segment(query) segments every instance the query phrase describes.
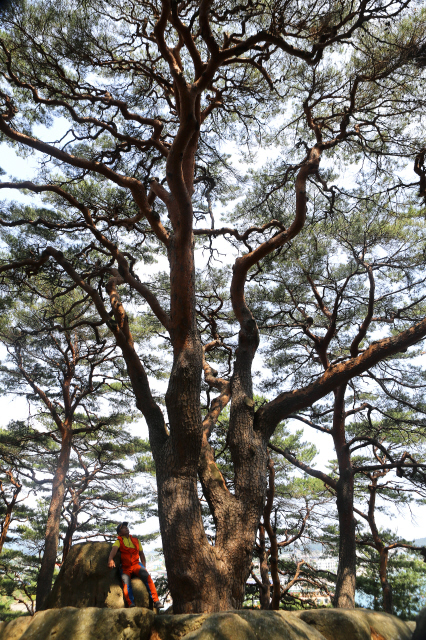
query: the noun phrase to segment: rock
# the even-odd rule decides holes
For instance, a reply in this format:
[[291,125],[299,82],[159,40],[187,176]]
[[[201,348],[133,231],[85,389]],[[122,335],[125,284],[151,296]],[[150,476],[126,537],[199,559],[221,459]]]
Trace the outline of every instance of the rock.
[[3,623],[0,629],[0,640],[19,640],[24,632],[33,620],[33,617],[29,616],[22,616],[13,620],[8,623]]
[[187,635],[187,634],[200,628],[208,616],[208,614],[191,614],[173,615],[164,614],[155,617],[152,634],[154,640],[180,640]]
[[[19,640],[150,640],[152,626],[155,615],[151,610],[139,608],[125,609],[102,609],[95,607],[81,609],[70,607],[66,607],[60,610],[54,609],[42,611],[35,615],[31,624],[21,636]],[[8,634],[3,640],[11,640]]]
[[[0,640],[411,640],[410,626],[391,615],[365,610],[337,610],[329,609],[294,612],[257,611],[247,610],[198,615],[168,615],[156,616],[152,611],[143,608],[121,609],[92,607],[86,608],[65,607],[61,609],[50,609],[36,613],[33,617],[22,617],[0,627]],[[413,640],[425,640],[424,634]]]
[[426,636],[426,608],[423,608],[418,615],[416,619],[416,627],[411,640],[425,640]]
[[370,627],[372,640],[381,640],[381,638],[385,638],[385,640],[412,640],[412,631],[407,623],[392,615],[382,612],[360,609],[356,609],[354,613],[367,621]]
[[414,633],[416,626],[416,622],[414,621],[406,621],[407,626],[409,627],[412,632],[413,633]]
[[[246,611],[221,613],[201,616],[185,616],[184,624],[177,633],[176,618],[183,618],[183,616],[167,616],[171,621],[164,620],[165,616],[155,619],[151,640],[325,640],[324,636],[301,620],[274,611]],[[184,636],[180,634],[188,629]]]
[[237,614],[248,622],[255,633],[257,638],[264,638],[270,640],[279,640],[283,639],[294,640],[324,640],[324,636],[314,628],[311,627],[303,621],[287,612],[242,610]]
[[[116,609],[125,607],[122,585],[118,569],[111,569],[106,565],[111,548],[111,544],[106,542],[88,542],[74,545],[69,552],[56,579],[51,593],[47,600],[46,608],[76,607],[78,608],[95,607]],[[149,598],[144,583],[138,578],[132,578],[132,586],[137,607],[149,607]],[[119,564],[119,552],[115,559],[117,568]]]
[[291,615],[298,617],[321,633],[327,640],[371,640],[371,636],[370,627],[367,621],[355,615],[356,611],[347,609],[320,609],[316,610],[310,610],[293,612]]
[[412,640],[412,632],[408,625],[394,616],[384,613],[361,609],[321,609],[296,612],[291,614],[300,618],[308,624],[314,626],[328,640]]

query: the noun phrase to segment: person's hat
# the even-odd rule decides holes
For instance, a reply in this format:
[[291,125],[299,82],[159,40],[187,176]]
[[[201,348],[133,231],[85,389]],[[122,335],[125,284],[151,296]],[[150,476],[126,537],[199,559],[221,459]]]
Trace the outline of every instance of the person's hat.
[[119,524],[116,529],[117,534],[119,534],[120,531],[123,526],[128,526],[128,522],[123,522]]

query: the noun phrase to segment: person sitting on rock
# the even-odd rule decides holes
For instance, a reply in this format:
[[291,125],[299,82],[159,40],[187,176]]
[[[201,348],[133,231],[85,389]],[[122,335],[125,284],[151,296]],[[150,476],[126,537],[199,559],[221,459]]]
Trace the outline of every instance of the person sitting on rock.
[[131,577],[135,576],[140,578],[146,586],[149,598],[150,606],[154,606],[157,610],[163,607],[159,600],[157,592],[153,581],[146,568],[146,559],[141,545],[137,538],[130,535],[128,526],[128,522],[122,522],[117,527],[118,538],[114,543],[108,558],[108,568],[115,568],[114,558],[120,549],[121,555],[121,560],[120,573],[123,585],[123,591],[126,602],[129,607],[135,607],[134,597],[131,582]]

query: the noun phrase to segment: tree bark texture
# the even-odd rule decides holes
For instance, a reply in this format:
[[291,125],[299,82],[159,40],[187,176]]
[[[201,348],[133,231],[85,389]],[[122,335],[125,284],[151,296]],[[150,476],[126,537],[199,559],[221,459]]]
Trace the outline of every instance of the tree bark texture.
[[378,472],[371,477],[371,483],[369,486],[370,499],[369,497],[368,521],[373,538],[375,547],[379,554],[379,574],[383,597],[383,609],[386,613],[393,614],[393,605],[392,588],[387,579],[387,570],[389,555],[389,548],[386,547],[382,540],[377,527],[375,519],[375,508],[379,475],[383,475],[383,473]]
[[7,535],[11,520],[13,508],[13,504],[11,502],[7,507],[6,515],[2,525],[2,528],[0,538],[0,553],[1,555],[2,551]]
[[77,528],[78,522],[78,513],[80,508],[79,497],[78,494],[73,500],[72,510],[69,523],[66,532],[64,540],[63,547],[62,563],[64,563],[67,556],[72,545],[73,536]]
[[261,610],[270,610],[270,591],[271,593],[269,576],[268,553],[266,547],[264,523],[259,525],[259,534],[260,552],[259,556],[260,564],[261,585],[259,589],[260,601]]
[[272,526],[271,520],[271,516],[275,491],[275,472],[273,459],[269,457],[268,464],[268,484],[265,507],[264,506],[263,517],[270,544],[269,554],[270,567],[273,589],[272,598],[270,604],[270,608],[274,610],[278,610],[281,596],[281,584],[279,579],[278,566],[278,545],[276,532],[276,528]]
[[380,558],[379,573],[383,596],[383,609],[386,613],[393,614],[393,603],[392,588],[390,584],[387,579],[388,551],[389,550],[384,548],[380,550]]
[[3,488],[2,483],[0,483],[0,487],[2,492],[2,497],[6,507],[6,513],[5,517],[1,526],[0,545],[0,554],[1,554],[6,539],[10,524],[12,520],[12,514],[15,508],[16,503],[20,492],[22,488],[22,486],[18,480],[12,475],[12,469],[9,469],[6,473],[10,481],[15,487],[13,491],[12,497],[10,501],[8,501]]
[[336,486],[337,498],[337,506],[339,522],[339,557],[336,586],[334,601],[334,606],[338,608],[355,608],[356,566],[356,545],[354,507],[354,479],[349,449],[346,445],[345,430],[345,406],[344,397],[347,385],[342,385],[335,390],[335,401],[333,421],[333,438],[339,466],[339,479]]
[[37,581],[36,598],[36,607],[37,611],[44,609],[45,603],[51,589],[58,547],[60,519],[66,487],[66,476],[68,471],[71,447],[72,433],[71,429],[66,429],[63,435],[60,454],[58,463],[53,480],[52,489],[52,494],[48,514],[45,536],[45,544],[43,556]]

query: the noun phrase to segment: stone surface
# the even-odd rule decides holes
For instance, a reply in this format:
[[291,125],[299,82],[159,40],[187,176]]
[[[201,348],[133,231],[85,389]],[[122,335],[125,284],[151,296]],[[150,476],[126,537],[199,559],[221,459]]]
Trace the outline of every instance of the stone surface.
[[[329,609],[294,612],[256,611],[246,610],[204,615],[156,615],[147,608],[120,609],[92,607],[84,608],[67,607],[59,609],[50,609],[36,613],[34,617],[22,617],[0,627],[0,640],[411,640],[412,631],[408,625],[391,615],[365,610],[337,610]],[[426,640],[424,633],[413,640]]]
[[[57,577],[50,595],[47,601],[47,608],[75,607],[79,608],[94,607],[118,609],[125,607],[122,585],[118,569],[111,569],[106,565],[111,548],[111,544],[106,542],[90,542],[73,545]],[[138,578],[132,578],[132,586],[137,607],[149,607],[149,600],[147,591],[142,581]],[[119,552],[115,559],[117,568],[119,565]]]
[[180,640],[191,632],[200,628],[207,618],[208,614],[193,614],[173,615],[163,614],[155,617],[152,633],[152,640]]
[[383,612],[379,612],[368,610],[357,609],[354,613],[368,622],[371,632],[371,636],[373,640],[375,633],[377,640],[381,640],[380,636],[388,640],[412,640],[412,631],[407,623],[392,615]]
[[411,640],[425,640],[426,636],[426,608],[423,608],[418,615],[416,619],[416,627]]
[[33,620],[33,617],[29,616],[22,616],[13,620],[6,624],[2,624],[0,631],[0,640],[19,640],[24,632]]
[[[213,614],[208,616],[162,616],[155,619],[151,640],[326,640],[315,628],[309,626],[300,619],[272,611],[250,611],[243,611]],[[176,624],[178,618],[183,618],[179,628]]]
[[[59,610],[53,609],[40,612],[35,615],[32,624],[28,627],[19,640],[149,640],[155,614],[147,609],[138,608],[117,610],[113,609],[104,610],[94,607],[83,609],[68,607]],[[3,640],[10,640],[9,635]]]
[[358,616],[354,616],[354,610],[336,609],[319,609],[294,612],[291,615],[298,617],[321,633],[327,640],[371,640],[370,626],[367,621]]
[[394,616],[384,613],[361,609],[324,609],[295,612],[291,615],[297,616],[308,624],[314,626],[328,640],[412,640],[412,631],[408,625]]

